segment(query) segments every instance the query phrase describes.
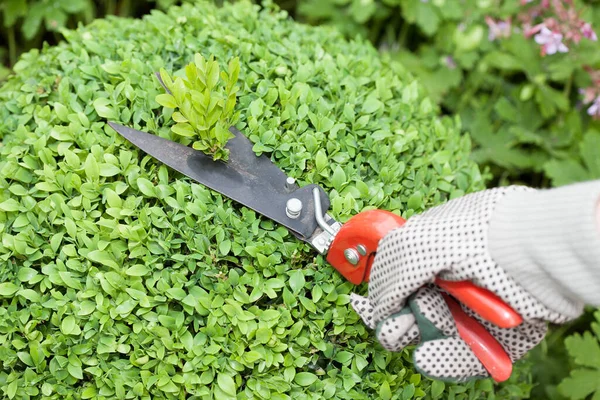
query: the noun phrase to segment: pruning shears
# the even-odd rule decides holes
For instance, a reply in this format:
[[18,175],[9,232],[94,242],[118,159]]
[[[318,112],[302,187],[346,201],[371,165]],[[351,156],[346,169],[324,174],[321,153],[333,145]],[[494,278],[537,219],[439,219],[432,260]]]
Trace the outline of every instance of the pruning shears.
[[[401,227],[406,221],[401,217],[386,210],[371,210],[360,212],[342,225],[326,212],[330,205],[329,197],[323,188],[313,183],[300,188],[293,178],[289,177],[265,155],[258,156],[252,151],[253,143],[234,126],[229,129],[234,136],[225,146],[230,152],[228,162],[215,161],[200,151],[149,133],[130,128],[114,122],[108,122],[111,127],[135,146],[173,169],[284,226],[297,238],[308,243],[348,280],[357,285],[367,281],[380,239],[392,230]],[[517,327],[523,321],[520,316],[493,293],[468,281],[448,281],[437,278],[434,283],[452,296],[445,296],[459,333],[495,380],[500,382],[509,378],[512,372],[512,363],[510,357],[492,335],[477,321],[466,314],[456,300],[464,304],[484,319],[503,328]]]

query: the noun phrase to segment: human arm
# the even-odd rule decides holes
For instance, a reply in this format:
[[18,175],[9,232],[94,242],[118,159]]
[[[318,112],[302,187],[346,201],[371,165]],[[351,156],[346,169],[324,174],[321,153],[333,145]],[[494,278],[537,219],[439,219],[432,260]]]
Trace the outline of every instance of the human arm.
[[574,184],[552,189],[519,191],[500,201],[497,209],[491,219],[489,229],[489,247],[491,256],[505,271],[528,291],[550,308],[574,318],[581,312],[581,304],[600,305],[600,231],[597,223],[598,207],[600,196],[600,180]]
[[597,227],[599,233],[600,231],[600,199],[597,204],[596,217]]

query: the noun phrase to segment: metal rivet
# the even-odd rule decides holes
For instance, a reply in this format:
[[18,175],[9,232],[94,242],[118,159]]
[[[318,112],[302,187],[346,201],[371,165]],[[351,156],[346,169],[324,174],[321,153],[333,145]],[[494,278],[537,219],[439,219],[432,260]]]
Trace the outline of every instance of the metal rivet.
[[287,177],[286,180],[285,186],[286,190],[291,190],[294,188],[296,180],[292,177]]
[[357,246],[357,250],[360,255],[365,256],[367,254],[367,250],[365,245],[361,244],[360,244],[358,245]]
[[292,198],[287,201],[286,206],[286,214],[289,218],[293,219],[297,219],[300,215],[302,210],[302,203],[299,199],[295,198]]
[[344,255],[346,259],[349,263],[353,265],[357,265],[360,259],[360,256],[356,250],[352,248],[349,248],[344,250]]

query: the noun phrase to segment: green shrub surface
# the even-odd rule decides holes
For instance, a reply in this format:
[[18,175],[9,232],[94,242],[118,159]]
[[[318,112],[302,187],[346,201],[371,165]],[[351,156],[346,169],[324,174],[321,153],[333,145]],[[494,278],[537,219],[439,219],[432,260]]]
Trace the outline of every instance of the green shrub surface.
[[277,10],[240,3],[222,8],[203,3],[172,9],[167,15],[157,11],[141,20],[110,18],[64,34],[67,42],[25,54],[15,66],[16,73],[0,89],[0,292],[0,388],[5,398],[236,398],[404,398],[442,395],[445,389],[460,398],[492,389],[489,381],[450,387],[423,379],[411,369],[410,352],[390,353],[382,349],[349,306],[349,293],[356,289],[286,230],[173,171],[131,146],[105,124],[114,120],[171,138],[169,111],[153,100],[162,90],[153,73],[162,67],[174,72],[192,60],[195,52],[214,56],[223,65],[233,57],[240,57],[239,127],[255,144],[255,152],[269,154],[276,164],[301,183],[318,182],[331,193],[333,215],[342,220],[370,206],[412,214],[450,198],[484,187],[478,168],[468,159],[470,141],[460,135],[457,121],[436,117],[437,109],[400,65],[380,59],[375,49],[364,41],[348,42],[332,30],[298,25]]

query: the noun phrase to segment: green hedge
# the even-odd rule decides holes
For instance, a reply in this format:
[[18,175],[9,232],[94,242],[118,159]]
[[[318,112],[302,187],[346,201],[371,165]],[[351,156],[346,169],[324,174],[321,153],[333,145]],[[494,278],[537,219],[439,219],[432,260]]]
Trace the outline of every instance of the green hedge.
[[[191,61],[195,52],[214,56],[222,65],[234,55],[241,59],[238,127],[254,141],[256,153],[264,152],[300,183],[318,182],[331,192],[333,215],[343,220],[367,207],[380,207],[410,215],[452,197],[484,187],[477,165],[469,160],[470,138],[461,136],[456,121],[437,117],[437,109],[400,65],[381,59],[374,47],[363,41],[348,42],[332,30],[298,25],[270,6],[263,9],[245,2],[221,8],[205,3],[153,13],[142,20],[110,18],[64,34],[67,42],[23,55],[0,93],[0,224],[0,389],[6,398],[185,398],[295,398],[404,398],[455,394],[458,399],[493,391],[490,380],[454,387],[424,380],[412,369],[409,352],[391,353],[382,350],[348,304],[353,285],[345,282],[325,261],[283,229],[165,167],[126,142],[105,124],[110,119],[170,137],[169,112],[153,100],[162,90],[152,73],[162,67],[175,71]],[[508,385],[503,389],[518,397],[528,390],[528,384]]]

